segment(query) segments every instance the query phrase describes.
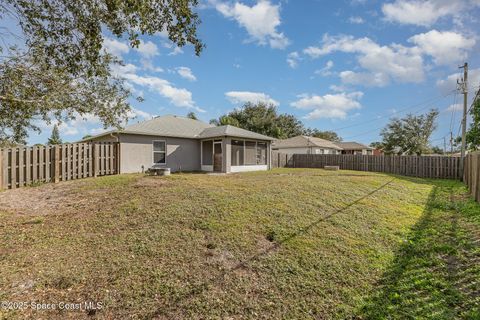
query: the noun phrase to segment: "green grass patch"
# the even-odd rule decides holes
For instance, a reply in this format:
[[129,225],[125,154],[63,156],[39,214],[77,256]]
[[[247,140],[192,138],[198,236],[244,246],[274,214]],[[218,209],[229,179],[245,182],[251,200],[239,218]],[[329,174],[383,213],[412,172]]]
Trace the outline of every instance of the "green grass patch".
[[[95,314],[101,318],[219,319],[226,318],[344,319],[349,318],[379,319],[418,318],[429,319],[474,318],[478,315],[479,271],[480,206],[465,196],[465,188],[458,182],[397,177],[383,174],[347,171],[334,172],[314,169],[277,169],[272,171],[218,176],[185,173],[164,177],[124,175],[81,180],[68,196],[88,195],[89,201],[41,216],[0,214],[0,300],[60,302],[65,301],[102,301],[105,307]],[[62,318],[73,315],[66,312],[0,311],[0,317],[26,317]],[[87,312],[77,312],[73,317],[87,317]]]

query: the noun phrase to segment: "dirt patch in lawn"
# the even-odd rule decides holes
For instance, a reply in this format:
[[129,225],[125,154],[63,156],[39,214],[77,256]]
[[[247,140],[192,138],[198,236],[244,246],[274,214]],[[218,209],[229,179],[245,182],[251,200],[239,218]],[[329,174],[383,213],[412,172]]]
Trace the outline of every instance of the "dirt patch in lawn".
[[87,180],[85,181],[71,181],[61,182],[56,184],[50,183],[35,187],[27,187],[0,192],[0,210],[14,214],[23,215],[44,215],[69,212],[77,210],[83,210],[93,205],[98,202],[101,197],[104,201],[109,191],[108,189],[89,189],[88,186],[92,182]]

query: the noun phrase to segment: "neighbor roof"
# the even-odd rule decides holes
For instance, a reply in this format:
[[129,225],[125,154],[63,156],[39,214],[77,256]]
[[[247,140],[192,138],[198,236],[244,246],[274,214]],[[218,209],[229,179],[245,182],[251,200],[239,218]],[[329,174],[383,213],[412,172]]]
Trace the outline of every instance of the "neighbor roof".
[[342,148],[338,146],[334,143],[328,140],[323,139],[314,137],[304,136],[303,135],[281,140],[276,140],[273,144],[273,148],[287,148],[310,147],[317,147],[333,149],[338,150],[342,150]]
[[354,142],[336,142],[335,144],[345,150],[361,150],[365,149],[372,150],[375,148],[370,147],[360,143]]
[[82,140],[83,141],[90,140],[114,133],[119,133],[145,135],[172,137],[190,138],[194,139],[199,138],[207,138],[225,136],[229,136],[267,140],[273,140],[272,138],[246,130],[235,127],[230,125],[217,127],[215,126],[201,121],[179,116],[171,115],[166,115],[164,116],[159,116],[152,119],[127,126],[122,130],[116,130],[110,131]]
[[224,136],[237,137],[242,138],[264,140],[275,140],[267,136],[250,131],[244,129],[229,125],[223,125],[225,126],[212,127],[204,129],[198,138],[210,138]]

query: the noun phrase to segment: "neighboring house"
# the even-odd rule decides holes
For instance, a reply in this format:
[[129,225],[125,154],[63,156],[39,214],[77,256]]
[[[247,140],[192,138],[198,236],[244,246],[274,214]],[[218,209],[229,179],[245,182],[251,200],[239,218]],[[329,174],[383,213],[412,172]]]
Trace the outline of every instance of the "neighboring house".
[[141,172],[153,166],[164,166],[172,171],[195,171],[236,172],[262,170],[267,170],[271,168],[270,159],[272,138],[256,133],[229,125],[216,127],[201,121],[179,116],[167,115],[128,126],[124,129],[106,132],[83,140],[84,141],[107,141],[120,143],[120,173],[126,173]]
[[341,154],[362,155],[373,155],[374,148],[355,142],[336,142],[335,144],[339,147],[343,149]]
[[332,142],[324,139],[314,137],[304,136],[297,136],[287,139],[279,140],[275,140],[272,145],[272,150],[277,150],[282,153],[289,154],[340,154],[343,149]]

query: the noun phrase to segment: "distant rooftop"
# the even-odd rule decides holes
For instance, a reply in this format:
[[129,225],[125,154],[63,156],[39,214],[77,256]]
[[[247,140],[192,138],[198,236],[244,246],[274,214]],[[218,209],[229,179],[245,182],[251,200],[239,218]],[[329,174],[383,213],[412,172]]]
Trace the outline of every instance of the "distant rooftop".
[[328,140],[323,139],[314,137],[300,135],[295,137],[279,140],[275,140],[272,146],[274,148],[286,148],[307,147],[311,147],[316,146],[316,147],[332,149],[338,150],[342,150],[342,148],[338,146],[334,143]]
[[360,143],[354,142],[335,142],[335,144],[345,150],[364,150],[362,149],[374,150],[374,148],[370,147]]

